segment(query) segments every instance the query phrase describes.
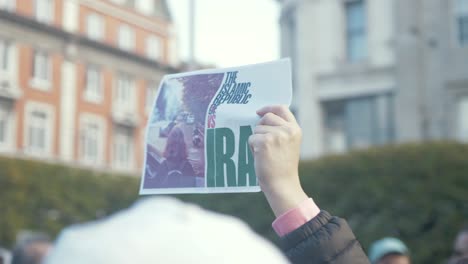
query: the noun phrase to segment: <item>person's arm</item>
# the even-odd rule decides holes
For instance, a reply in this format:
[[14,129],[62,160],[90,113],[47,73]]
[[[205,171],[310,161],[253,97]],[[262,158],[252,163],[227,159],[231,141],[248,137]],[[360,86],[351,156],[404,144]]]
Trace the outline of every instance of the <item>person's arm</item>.
[[298,169],[302,132],[294,116],[286,106],[267,106],[256,112],[262,118],[254,130],[254,134],[248,139],[255,158],[255,168],[260,186],[273,212],[277,218],[273,226],[281,238],[285,254],[294,263],[369,263],[365,253],[346,222],[342,219],[332,216],[324,211],[320,211],[315,203],[305,194],[300,183]]

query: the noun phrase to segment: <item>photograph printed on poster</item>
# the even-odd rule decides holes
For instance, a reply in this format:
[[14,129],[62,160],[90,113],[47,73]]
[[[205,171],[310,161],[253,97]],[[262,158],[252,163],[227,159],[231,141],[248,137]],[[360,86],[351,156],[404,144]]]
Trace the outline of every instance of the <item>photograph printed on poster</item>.
[[291,62],[287,59],[270,62],[219,69],[211,69],[167,75],[162,80],[149,117],[146,132],[144,162],[139,194],[212,193],[245,192],[259,192],[260,188],[256,177],[254,156],[248,141],[260,119],[257,110],[267,105],[290,105],[292,96]]
[[202,74],[167,79],[162,83],[150,118],[146,146],[146,159],[143,188],[147,189],[166,188],[182,188],[205,187],[205,157],[204,146],[206,122],[205,118],[209,104],[217,92],[224,77],[224,73]]

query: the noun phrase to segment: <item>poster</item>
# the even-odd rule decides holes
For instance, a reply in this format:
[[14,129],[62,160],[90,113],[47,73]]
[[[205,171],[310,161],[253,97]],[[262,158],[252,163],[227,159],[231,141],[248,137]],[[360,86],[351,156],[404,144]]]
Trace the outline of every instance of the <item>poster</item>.
[[159,87],[148,122],[145,143],[145,157],[141,181],[140,194],[201,193],[254,192],[260,191],[255,173],[253,156],[248,143],[248,139],[260,118],[255,112],[266,105],[290,105],[292,94],[291,68],[289,58],[276,61],[233,68],[206,70],[168,75],[163,78]]

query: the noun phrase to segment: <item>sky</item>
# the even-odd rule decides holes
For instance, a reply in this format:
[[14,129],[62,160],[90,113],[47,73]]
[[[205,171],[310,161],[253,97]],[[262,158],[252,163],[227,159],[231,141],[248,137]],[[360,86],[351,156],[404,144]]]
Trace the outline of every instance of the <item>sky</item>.
[[[195,0],[196,5],[195,26],[195,56],[196,60],[204,64],[212,64],[219,67],[228,67],[268,61],[279,58],[279,28],[278,24],[279,6],[276,0]],[[168,0],[172,16],[176,27],[179,59],[183,61],[188,59],[189,49],[189,0]]]

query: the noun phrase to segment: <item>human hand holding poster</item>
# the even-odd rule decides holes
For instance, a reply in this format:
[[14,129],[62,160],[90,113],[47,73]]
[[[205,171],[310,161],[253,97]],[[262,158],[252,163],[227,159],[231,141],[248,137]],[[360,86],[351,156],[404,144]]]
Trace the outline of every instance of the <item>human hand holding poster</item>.
[[292,94],[291,68],[289,58],[272,62],[225,69],[206,70],[170,75],[166,75],[161,82],[148,123],[146,135],[145,159],[140,190],[140,194],[197,193],[251,192],[260,191],[255,173],[254,159],[247,141],[260,118],[255,112],[262,107],[269,105],[290,105]]

